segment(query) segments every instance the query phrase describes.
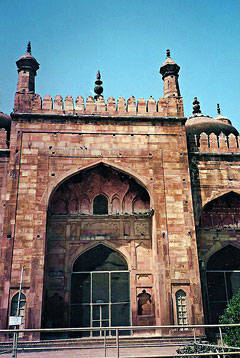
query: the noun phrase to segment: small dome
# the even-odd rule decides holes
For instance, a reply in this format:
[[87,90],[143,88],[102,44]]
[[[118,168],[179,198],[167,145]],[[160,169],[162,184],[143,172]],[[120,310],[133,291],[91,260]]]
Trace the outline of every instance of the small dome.
[[5,114],[4,113],[0,111],[0,128],[3,128],[8,130],[10,128],[11,124],[11,117],[9,115]]
[[36,59],[32,56],[31,51],[31,45],[29,41],[27,48],[27,51],[25,55],[21,56],[19,60],[17,61],[16,62],[18,68],[18,72],[22,70],[31,70],[35,72],[36,75],[36,72],[39,68],[39,64]]
[[170,56],[170,51],[168,48],[166,51],[167,57],[166,59],[160,68],[160,70],[159,71],[162,76],[163,80],[166,76],[173,75],[178,76],[178,73],[180,69],[180,66],[176,65],[178,64],[172,60]]
[[221,114],[220,106],[221,105],[217,104],[217,111],[218,115],[214,118],[220,120],[227,123],[231,125],[231,123],[230,119],[226,117]]
[[187,120],[185,125],[187,134],[194,134],[198,135],[204,132],[207,134],[216,133],[214,134],[218,135],[222,132],[226,135],[232,134],[239,135],[239,133],[232,125],[230,120],[219,113],[217,117],[215,118],[202,114],[200,108],[200,104],[196,96],[193,103],[193,115]]

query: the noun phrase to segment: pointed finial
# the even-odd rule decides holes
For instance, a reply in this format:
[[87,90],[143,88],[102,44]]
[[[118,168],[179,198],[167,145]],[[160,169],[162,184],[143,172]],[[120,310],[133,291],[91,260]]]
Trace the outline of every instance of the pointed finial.
[[167,57],[170,57],[170,49],[167,49],[166,52]]
[[221,113],[220,106],[221,105],[217,104],[217,112],[219,116]]
[[29,40],[27,47],[27,53],[31,54],[31,43]]
[[96,86],[94,87],[94,91],[96,94],[94,97],[95,101],[96,100],[100,97],[102,97],[103,87],[101,86],[103,82],[101,80],[101,75],[99,69],[96,76],[97,80],[95,82]]
[[193,111],[192,113],[194,114],[201,113],[200,107],[200,103],[197,98],[198,97],[194,97],[193,106]]
[[97,80],[100,80],[101,78],[100,70],[99,69],[96,76]]

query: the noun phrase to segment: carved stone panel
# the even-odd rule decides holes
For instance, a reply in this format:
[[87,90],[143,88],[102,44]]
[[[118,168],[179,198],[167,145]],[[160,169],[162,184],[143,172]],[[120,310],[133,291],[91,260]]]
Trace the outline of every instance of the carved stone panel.
[[147,236],[148,238],[149,234],[149,221],[139,221],[134,223],[134,232],[136,236]]
[[105,235],[115,237],[119,237],[120,233],[120,223],[118,222],[113,222],[109,221],[105,222],[101,221],[97,222],[96,221],[94,222],[86,222],[82,224],[81,231],[81,236],[103,236]]
[[65,232],[66,224],[63,222],[51,222],[48,227],[48,238],[64,238],[65,236]]

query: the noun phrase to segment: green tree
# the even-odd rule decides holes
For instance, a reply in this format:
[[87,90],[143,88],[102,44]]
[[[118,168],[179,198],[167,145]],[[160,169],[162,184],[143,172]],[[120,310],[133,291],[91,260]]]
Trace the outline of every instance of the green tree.
[[[238,293],[231,299],[226,308],[224,311],[224,314],[220,317],[219,322],[222,324],[239,324],[240,322],[240,289],[239,289]],[[223,328],[224,333],[224,341],[227,345],[235,347],[240,347],[240,327],[232,327],[227,328]]]

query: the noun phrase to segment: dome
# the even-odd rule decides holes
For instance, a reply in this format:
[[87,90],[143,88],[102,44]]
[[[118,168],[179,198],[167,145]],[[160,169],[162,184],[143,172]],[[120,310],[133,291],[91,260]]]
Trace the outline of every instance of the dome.
[[9,129],[11,125],[11,117],[9,115],[5,114],[4,113],[0,111],[0,128]]
[[22,70],[31,70],[35,72],[36,75],[36,72],[39,68],[39,64],[36,59],[32,56],[31,51],[31,45],[29,41],[27,48],[27,53],[20,58],[16,63],[18,68],[18,72],[20,72]]
[[178,73],[180,69],[180,66],[176,65],[178,64],[172,60],[170,56],[170,51],[168,48],[166,52],[167,53],[167,57],[166,59],[160,68],[160,70],[159,71],[162,76],[163,79],[167,76],[173,75],[178,76]]
[[216,133],[214,134],[218,135],[222,132],[226,135],[232,134],[239,135],[239,132],[232,126],[231,122],[228,118],[221,115],[219,111],[217,117],[213,118],[209,116],[202,114],[200,108],[199,102],[196,96],[193,103],[193,115],[187,120],[185,125],[187,134],[194,134],[198,135],[204,132],[207,134]]

